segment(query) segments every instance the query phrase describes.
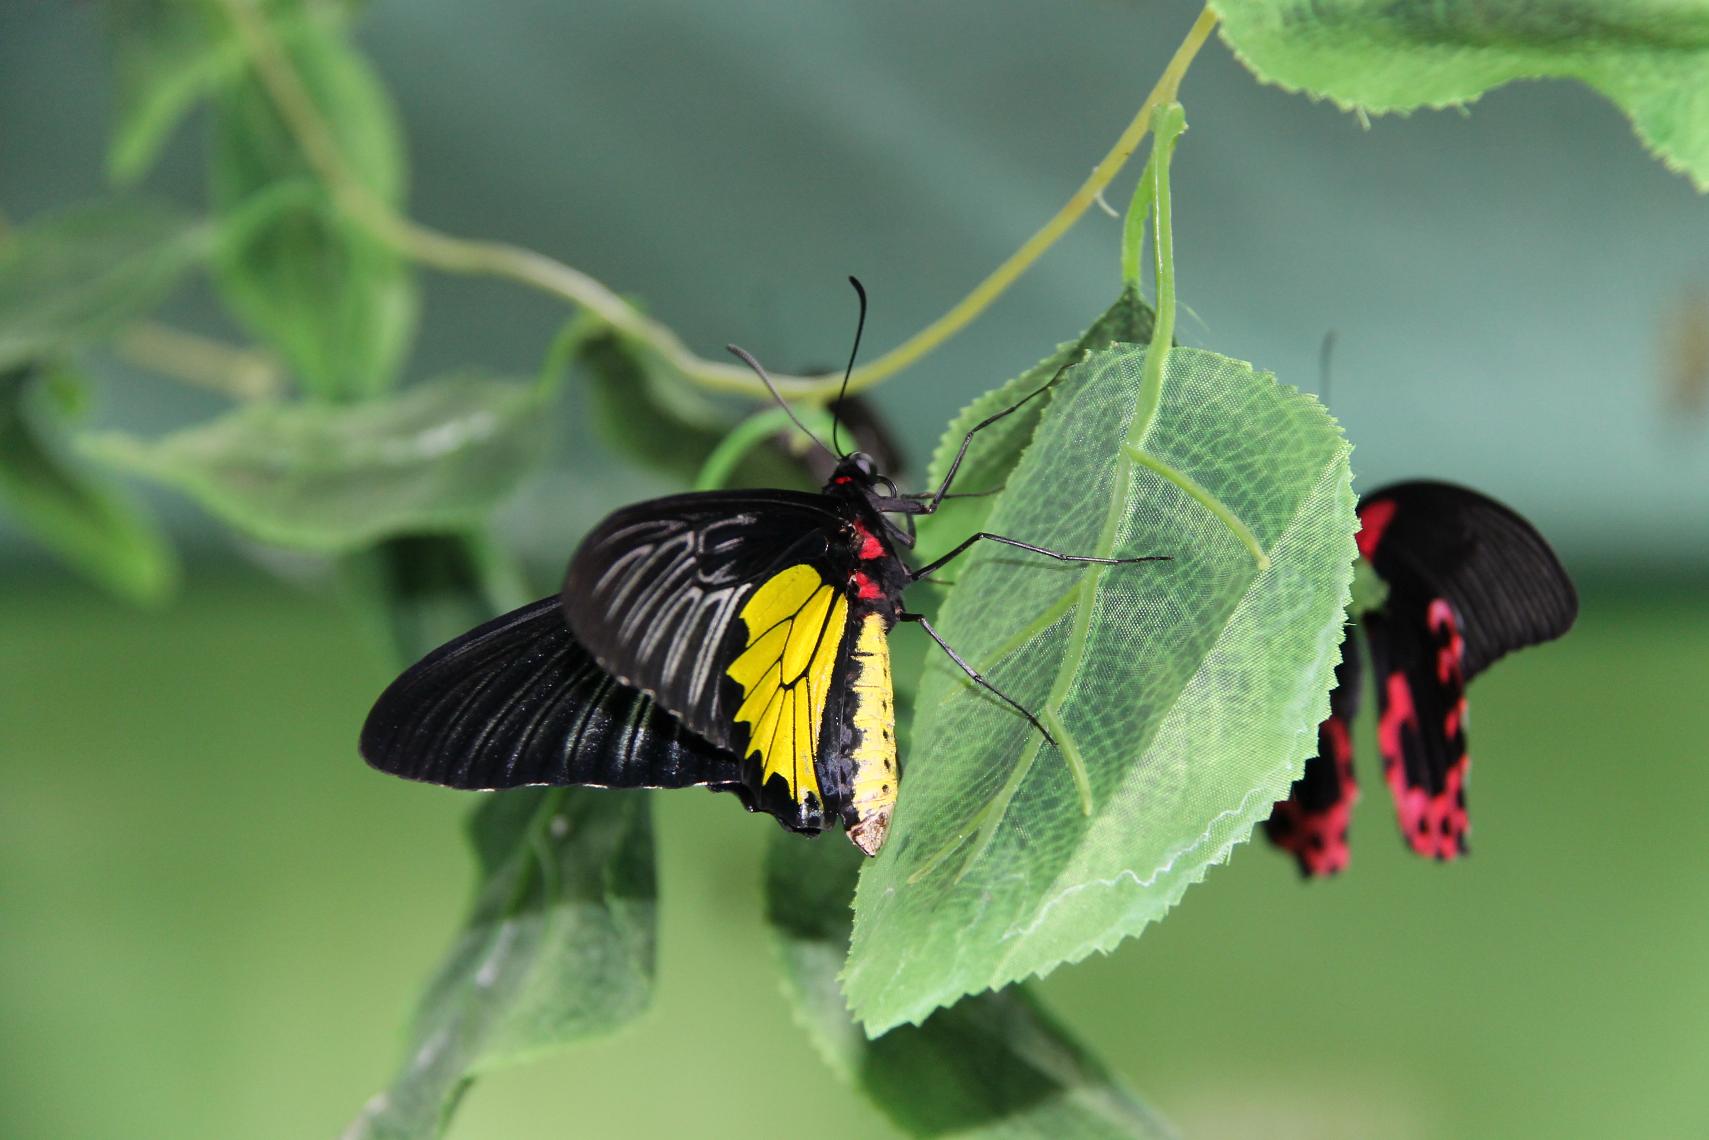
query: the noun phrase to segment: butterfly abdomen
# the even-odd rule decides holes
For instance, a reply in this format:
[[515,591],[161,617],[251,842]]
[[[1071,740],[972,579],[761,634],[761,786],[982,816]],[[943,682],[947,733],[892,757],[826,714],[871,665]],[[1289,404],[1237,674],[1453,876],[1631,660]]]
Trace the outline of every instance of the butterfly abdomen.
[[887,622],[878,613],[868,613],[861,618],[852,653],[850,676],[852,714],[849,719],[852,730],[848,739],[851,774],[851,821],[846,827],[850,839],[868,855],[876,855],[884,840],[897,795],[899,772],[895,736],[895,723]]

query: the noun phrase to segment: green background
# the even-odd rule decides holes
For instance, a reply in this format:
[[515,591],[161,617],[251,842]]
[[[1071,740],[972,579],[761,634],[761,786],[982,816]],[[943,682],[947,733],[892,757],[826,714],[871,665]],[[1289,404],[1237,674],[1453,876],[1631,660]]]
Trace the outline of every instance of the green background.
[[[1411,859],[1396,839],[1366,732],[1352,871],[1335,883],[1300,885],[1288,859],[1246,846],[1143,941],[1056,974],[1042,992],[1116,1070],[1192,1137],[1700,1136],[1709,1131],[1709,923],[1702,844],[1709,665],[1709,449],[1702,417],[1670,412],[1663,396],[1670,314],[1709,274],[1709,206],[1640,150],[1616,110],[1572,84],[1525,84],[1488,96],[1469,115],[1424,114],[1372,124],[1256,84],[1214,43],[1182,89],[1192,127],[1175,162],[1183,336],[1315,389],[1323,334],[1338,332],[1332,405],[1352,436],[1362,486],[1416,473],[1457,478],[1507,499],[1537,521],[1585,581],[1584,617],[1569,639],[1499,665],[1473,692],[1473,858],[1450,868]],[[194,555],[181,599],[157,614],[128,611],[73,582],[0,524],[0,1137],[329,1137],[389,1078],[412,996],[447,943],[471,887],[459,795],[381,778],[355,759],[354,735],[389,668],[316,564],[234,546],[180,501],[155,496]],[[454,232],[511,239],[556,254],[646,302],[703,353],[735,338],[784,367],[839,359],[853,318],[843,274],[861,273],[875,297],[869,344],[883,349],[940,312],[1056,208],[1121,128],[1192,17],[1191,5],[831,3],[492,5],[376,0],[361,36],[398,101],[413,157],[413,213]],[[759,925],[759,861],[769,827],[723,799],[689,791],[658,796],[664,908],[657,1008],[622,1034],[480,1082],[453,1129],[456,1137],[885,1135],[884,1121],[835,1082],[791,1023]],[[110,89],[97,7],[0,2],[0,205],[15,222],[99,192]],[[1094,213],[978,325],[877,394],[918,462],[953,409],[1075,332],[1114,296],[1117,223]],[[563,311],[509,285],[430,277],[415,377],[462,365],[531,368]],[[505,511],[509,544],[532,555],[539,584],[600,512],[664,485],[614,466],[569,402],[555,464]],[[160,431],[219,406],[100,358],[102,424]],[[203,201],[200,122],[178,136],[151,187],[192,205]],[[168,314],[175,323],[233,337],[207,296],[191,293]]]
[[[0,1025],[0,1136],[27,1138],[331,1136],[391,1074],[414,993],[444,949],[473,882],[459,835],[466,797],[373,774],[357,761],[350,742],[387,668],[334,604],[253,581],[198,572],[178,608],[138,615],[70,586],[6,581],[4,797],[0,797]],[[1337,881],[1301,885],[1289,860],[1258,845],[1242,847],[1158,927],[1110,956],[1061,970],[1042,987],[1047,1000],[1189,1137],[1693,1136],[1709,1128],[1701,1075],[1709,1058],[1709,922],[1702,853],[1709,603],[1657,587],[1639,596],[1600,582],[1588,589],[1582,626],[1564,641],[1501,664],[1473,687],[1473,856],[1456,866],[1429,864],[1401,851],[1366,726],[1359,749],[1367,789],[1355,817],[1353,867]],[[771,826],[722,796],[658,793],[663,909],[657,1006],[628,1030],[477,1083],[451,1132],[454,1137],[888,1135],[883,1119],[838,1084],[791,1022],[760,926],[759,863]]]

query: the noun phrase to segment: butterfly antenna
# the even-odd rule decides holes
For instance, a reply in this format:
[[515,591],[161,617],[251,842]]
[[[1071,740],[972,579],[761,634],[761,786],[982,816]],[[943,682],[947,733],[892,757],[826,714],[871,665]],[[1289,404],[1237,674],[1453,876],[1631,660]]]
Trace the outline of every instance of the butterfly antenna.
[[841,458],[837,453],[826,446],[800,419],[782,395],[763,367],[754,356],[744,349],[733,344],[727,344],[727,350],[740,359],[759,377],[769,392],[795,425],[811,440],[835,459]]
[[839,393],[831,408],[833,420],[833,449],[841,456],[839,436],[840,416],[837,414],[845,397],[853,367],[858,354],[868,307],[867,293],[859,279],[851,274],[848,279],[857,293],[859,300],[859,313],[854,341]]

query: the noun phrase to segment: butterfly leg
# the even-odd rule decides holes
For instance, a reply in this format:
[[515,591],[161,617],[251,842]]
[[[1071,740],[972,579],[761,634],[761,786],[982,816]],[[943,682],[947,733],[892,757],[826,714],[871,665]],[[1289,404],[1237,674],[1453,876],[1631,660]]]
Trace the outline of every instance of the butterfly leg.
[[1094,556],[1070,555],[1007,537],[986,532],[977,532],[963,541],[949,552],[921,568],[910,572],[910,581],[918,581],[927,577],[982,540],[995,542],[1049,557],[1060,561],[1087,564],[1113,565],[1172,560],[1167,556],[1146,556],[1127,558],[1109,558]]
[[[987,497],[999,494],[1005,489],[1006,485],[1001,485],[983,491],[947,493],[941,496],[942,501],[981,497]],[[929,500],[935,497],[933,492],[916,492],[895,496],[901,499],[914,501]],[[914,513],[931,513],[917,511]]]
[[921,504],[917,513],[933,513],[945,498],[974,436],[980,431],[996,423],[1017,411],[1029,402],[1049,389],[1063,373],[1060,369],[1049,381],[1014,404],[988,417],[971,428],[963,438],[957,454],[936,491],[922,496],[926,501]]
[[917,623],[969,678],[1007,704],[1022,716],[1054,746],[1056,741],[1040,721],[1032,712],[997,688],[976,670],[950,646],[943,639],[923,614],[904,611],[897,616],[899,621]]

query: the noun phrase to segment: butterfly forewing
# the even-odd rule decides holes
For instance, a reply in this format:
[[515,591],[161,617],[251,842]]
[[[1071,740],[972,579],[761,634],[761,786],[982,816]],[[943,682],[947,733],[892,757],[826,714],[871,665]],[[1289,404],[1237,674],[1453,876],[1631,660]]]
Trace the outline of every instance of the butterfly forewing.
[[693,730],[716,744],[732,747],[739,742],[734,715],[742,697],[726,673],[734,658],[747,649],[750,636],[739,615],[753,592],[794,565],[810,565],[826,583],[841,583],[849,575],[846,543],[837,541],[844,523],[825,496],[779,491],[684,494],[646,502],[616,512],[587,537],[570,563],[562,594],[563,610],[576,637],[611,674],[650,694]]
[[1359,549],[1385,584],[1424,598],[1444,598],[1454,609],[1463,643],[1462,671],[1467,682],[1508,652],[1559,637],[1570,628],[1577,614],[1576,591],[1554,552],[1531,524],[1501,503],[1470,489],[1439,482],[1417,481],[1388,486],[1366,497],[1360,505]]

